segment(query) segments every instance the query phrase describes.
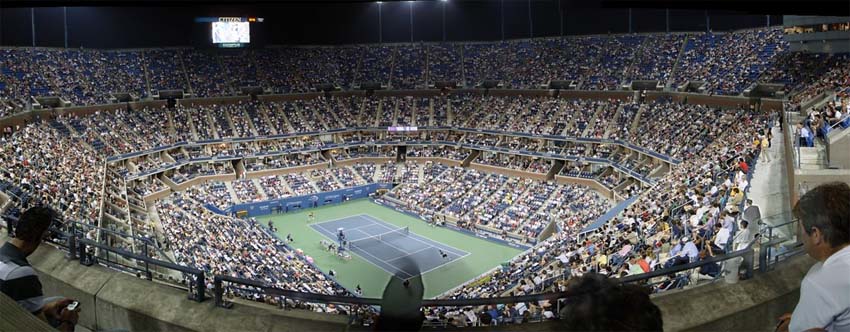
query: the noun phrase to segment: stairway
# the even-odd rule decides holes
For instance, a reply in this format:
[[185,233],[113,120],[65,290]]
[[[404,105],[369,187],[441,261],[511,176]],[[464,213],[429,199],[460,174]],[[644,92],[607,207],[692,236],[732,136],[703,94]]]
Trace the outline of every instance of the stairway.
[[619,105],[617,109],[614,116],[608,124],[604,131],[602,139],[608,139],[613,130],[619,129],[616,127],[619,120],[619,118],[624,115],[622,113],[624,109],[623,105]]
[[647,108],[648,107],[644,104],[645,105],[641,105],[636,114],[630,127],[629,133],[630,137],[634,137],[637,129],[638,129],[640,122],[641,117],[644,112]]
[[[235,202],[239,200],[235,199],[238,197],[230,181],[225,181],[223,182],[230,196],[232,202]],[[223,207],[218,207],[221,208],[225,208]]]
[[255,178],[250,180],[252,185],[254,185],[259,193],[263,200],[267,200],[269,199],[267,194],[265,191],[257,178]]
[[671,71],[667,81],[665,85],[666,88],[670,88],[675,82],[674,78],[677,71],[679,67],[680,62],[683,56],[686,52],[689,39],[691,35],[685,34],[683,42],[676,60]]

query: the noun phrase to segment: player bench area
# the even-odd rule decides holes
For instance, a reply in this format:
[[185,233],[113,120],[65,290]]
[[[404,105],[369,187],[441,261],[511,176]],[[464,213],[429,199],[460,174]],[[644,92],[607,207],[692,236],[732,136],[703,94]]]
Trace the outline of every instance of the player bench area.
[[450,246],[421,236],[409,231],[405,228],[399,228],[366,214],[361,214],[309,225],[312,229],[318,232],[331,241],[337,243],[339,230],[342,229],[345,239],[349,243],[348,250],[400,279],[408,279],[423,274],[468,256],[468,252]]

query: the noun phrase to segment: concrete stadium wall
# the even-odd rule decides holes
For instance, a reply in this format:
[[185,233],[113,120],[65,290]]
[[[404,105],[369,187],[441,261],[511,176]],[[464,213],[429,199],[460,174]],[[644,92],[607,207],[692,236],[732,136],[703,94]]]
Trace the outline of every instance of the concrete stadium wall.
[[195,105],[228,104],[242,102],[246,101],[250,101],[250,96],[227,96],[225,97],[203,98],[193,98],[179,99],[177,104],[189,107]]
[[728,108],[733,108],[746,107],[752,104],[756,104],[759,98],[753,98],[734,96],[723,96],[699,94],[695,93],[673,92],[667,92],[647,91],[646,96],[646,100],[652,100],[659,97],[670,97],[673,101],[680,102],[684,102],[688,104],[705,105],[713,107]]
[[500,174],[512,177],[528,178],[537,180],[542,181],[546,181],[546,174],[536,173],[512,169],[507,168],[472,162],[468,168],[475,169],[481,171],[492,173]]
[[799,198],[795,177],[794,154],[793,148],[794,150],[793,138],[789,134],[793,127],[786,121],[781,122],[782,136],[784,146],[785,164],[786,176],[785,176],[789,190],[789,206],[793,207]]
[[811,189],[821,184],[829,182],[844,182],[850,184],[850,169],[822,169],[820,170],[795,170],[794,179],[796,183],[792,191],[796,191],[799,185],[805,182],[809,189]]
[[778,112],[784,110],[784,100],[779,99],[761,98],[761,110],[771,112]]
[[[807,255],[800,255],[787,260],[775,270],[764,274],[757,274],[752,280],[729,284],[720,283],[655,298],[654,302],[663,310],[665,330],[706,331],[773,331],[777,321],[776,318],[783,314],[792,312],[799,298],[800,284],[803,278],[815,261]],[[697,318],[692,316],[702,316]]]
[[23,331],[36,332],[57,331],[45,322],[41,320],[34,315],[32,315],[11,298],[0,292],[0,331]]
[[556,175],[555,178],[558,184],[562,184],[567,183],[571,184],[575,184],[587,186],[595,190],[603,196],[608,198],[615,199],[613,190],[609,189],[595,180],[593,179],[589,179]]

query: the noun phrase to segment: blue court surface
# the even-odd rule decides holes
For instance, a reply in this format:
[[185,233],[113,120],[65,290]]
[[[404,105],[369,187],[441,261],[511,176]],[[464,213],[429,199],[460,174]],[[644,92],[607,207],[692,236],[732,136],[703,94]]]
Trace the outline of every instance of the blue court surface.
[[[402,232],[400,228],[365,214],[312,224],[309,226],[336,244],[338,229],[343,228],[347,241],[356,242],[349,249],[354,253],[400,279],[408,279],[423,274],[469,255],[469,253],[442,243],[423,237],[411,232]],[[374,238],[363,241],[357,241],[387,233],[391,235],[385,235],[380,239]],[[445,258],[441,255],[440,250],[447,254]]]

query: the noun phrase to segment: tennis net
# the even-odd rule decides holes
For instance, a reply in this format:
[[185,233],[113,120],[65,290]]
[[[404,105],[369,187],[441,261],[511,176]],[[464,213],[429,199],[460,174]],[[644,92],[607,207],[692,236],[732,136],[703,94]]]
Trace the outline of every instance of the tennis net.
[[395,238],[404,237],[409,234],[409,227],[404,227],[376,235],[371,236],[355,240],[349,241],[349,247],[360,247],[362,248],[371,243],[381,242],[387,240]]

